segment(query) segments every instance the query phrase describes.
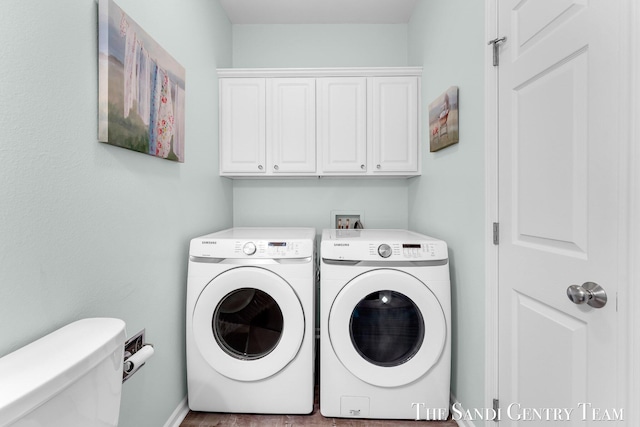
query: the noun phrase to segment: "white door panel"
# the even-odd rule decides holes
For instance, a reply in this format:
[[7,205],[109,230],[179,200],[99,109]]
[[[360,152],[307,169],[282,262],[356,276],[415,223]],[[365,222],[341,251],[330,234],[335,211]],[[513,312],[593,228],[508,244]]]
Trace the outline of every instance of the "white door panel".
[[270,157],[268,161],[271,172],[276,173],[303,173],[316,172],[316,147],[315,78],[275,78],[268,81],[267,101],[270,127],[268,131],[267,141]]
[[220,140],[221,172],[229,172],[264,173],[265,157],[265,131],[266,127],[265,116],[265,78],[249,78],[247,79],[221,79],[220,84],[222,105],[221,107]]
[[369,89],[370,93],[369,108],[371,112],[370,137],[372,142],[371,163],[376,172],[418,171],[418,165],[418,79],[414,77],[376,77],[369,80]]
[[[513,355],[514,370],[520,374],[512,380],[514,402],[526,402],[536,408],[574,408],[577,402],[586,402],[587,378],[586,374],[588,349],[587,342],[587,329],[588,325],[584,322],[528,296],[516,293],[513,299],[513,315],[512,346],[510,350]],[[554,386],[550,387],[548,383],[538,380],[547,377],[554,378]]]
[[[622,57],[615,48],[620,36],[616,23],[620,15],[620,3],[601,0],[583,1],[499,1],[499,35],[507,38],[501,49],[499,73],[499,213],[500,228],[499,261],[499,395],[502,409],[513,403],[530,408],[575,408],[570,425],[592,425],[593,413],[583,420],[581,403],[611,411],[619,407],[618,384],[618,318],[616,298],[620,276],[618,269],[618,165],[621,140],[620,113],[616,100],[622,96],[622,86],[616,77]],[[590,281],[599,283],[609,296],[609,302],[602,308],[574,304],[567,297],[567,287]],[[501,425],[519,425],[518,421],[503,415]]]
[[367,123],[366,96],[366,77],[318,78],[318,109],[317,113],[318,127],[318,141],[321,151],[322,167],[321,172],[353,172],[366,173],[367,139],[366,129]]
[[578,255],[586,255],[587,187],[587,97],[587,59],[585,55],[580,55],[535,77],[514,88],[512,97],[513,125],[512,133],[513,149],[512,158],[514,207],[513,211],[514,239],[519,243],[537,245],[551,250],[562,249],[573,251]]

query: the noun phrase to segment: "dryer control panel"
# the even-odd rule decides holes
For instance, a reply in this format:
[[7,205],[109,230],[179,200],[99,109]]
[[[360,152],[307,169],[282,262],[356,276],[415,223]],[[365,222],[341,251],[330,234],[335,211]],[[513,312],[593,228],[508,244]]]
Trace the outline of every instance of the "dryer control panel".
[[347,233],[342,230],[324,230],[322,235],[321,252],[321,258],[335,260],[372,261],[432,261],[448,259],[448,252],[446,242],[405,230],[364,230],[351,230]]

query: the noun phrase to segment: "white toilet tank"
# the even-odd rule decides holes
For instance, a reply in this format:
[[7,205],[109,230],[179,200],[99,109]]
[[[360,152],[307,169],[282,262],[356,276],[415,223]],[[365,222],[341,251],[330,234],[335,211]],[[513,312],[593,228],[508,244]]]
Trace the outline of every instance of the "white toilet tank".
[[0,359],[0,427],[98,427],[117,426],[121,399],[124,344],[126,339],[125,324],[121,319],[101,318],[91,318],[77,321],[59,329],[44,337]]

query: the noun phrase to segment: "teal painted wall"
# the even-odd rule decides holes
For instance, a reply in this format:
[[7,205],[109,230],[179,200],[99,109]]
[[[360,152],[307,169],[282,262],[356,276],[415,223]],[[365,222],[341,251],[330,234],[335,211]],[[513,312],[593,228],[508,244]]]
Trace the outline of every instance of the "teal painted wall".
[[144,328],[156,351],[151,361],[124,385],[120,427],[162,426],[187,393],[184,343],[185,293],[188,246],[190,238],[232,225],[232,184],[218,176],[217,123],[218,110],[216,68],[231,66],[231,25],[217,2],[205,0],[118,0],[118,4],[186,68],[186,163],[179,164],[97,142],[98,90],[97,50],[98,4],[95,0],[59,0],[51,3],[33,0],[3,0],[0,23],[0,209],[0,357],[68,323],[81,318],[101,316],[123,318],[129,336]]
[[337,67],[360,66],[405,66],[407,62],[407,24],[402,24],[274,24],[270,25],[233,25],[233,66],[237,68]]
[[[484,239],[485,221],[484,116],[484,54],[487,47],[484,41],[484,3],[461,0],[440,1],[420,0],[409,24],[409,65],[424,66],[422,83],[423,133],[423,175],[411,181],[408,191],[408,220],[410,229],[433,235],[448,242],[451,264],[452,290],[452,392],[466,409],[484,408],[485,366],[485,264]],[[460,142],[435,153],[429,153],[428,105],[451,86],[459,86],[459,104]]]
[[362,214],[365,228],[408,228],[406,207],[407,185],[405,180],[396,179],[307,179],[263,181],[241,180],[234,182],[234,225],[239,226],[298,226],[315,227],[320,235],[322,228],[332,228],[331,219],[332,211],[355,212]]

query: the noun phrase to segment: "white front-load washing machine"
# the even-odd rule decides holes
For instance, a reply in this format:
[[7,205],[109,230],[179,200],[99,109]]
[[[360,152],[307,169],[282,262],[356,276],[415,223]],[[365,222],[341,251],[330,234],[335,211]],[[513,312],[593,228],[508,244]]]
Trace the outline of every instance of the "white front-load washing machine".
[[314,400],[315,314],[315,279],[316,275],[315,248],[316,231],[312,228],[232,228],[191,240],[188,269],[186,335],[188,398],[190,410],[214,412],[304,414],[312,412]]
[[323,230],[321,245],[320,326],[320,409],[323,416],[382,419],[446,419],[449,414],[450,383],[450,283],[447,246],[445,242],[406,230],[364,230]]

